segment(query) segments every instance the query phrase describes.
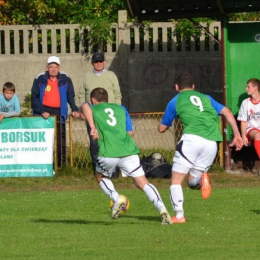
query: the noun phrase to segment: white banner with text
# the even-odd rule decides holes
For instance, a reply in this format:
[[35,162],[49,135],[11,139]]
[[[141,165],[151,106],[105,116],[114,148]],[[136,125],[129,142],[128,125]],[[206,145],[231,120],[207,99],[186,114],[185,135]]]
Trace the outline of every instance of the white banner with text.
[[54,125],[55,121],[54,117],[50,117],[47,119],[40,117],[17,117],[12,118],[3,119],[0,125],[0,177],[53,177],[53,155],[54,133]]

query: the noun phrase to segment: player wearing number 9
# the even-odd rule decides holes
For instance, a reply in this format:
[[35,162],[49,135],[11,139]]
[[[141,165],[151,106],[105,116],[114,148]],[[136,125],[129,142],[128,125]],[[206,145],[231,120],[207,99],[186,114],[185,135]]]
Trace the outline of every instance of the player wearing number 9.
[[207,172],[212,164],[217,153],[217,142],[222,142],[222,136],[219,125],[219,115],[223,115],[231,126],[234,134],[234,139],[231,146],[236,145],[236,150],[242,149],[243,143],[235,119],[231,111],[208,95],[203,94],[194,90],[194,86],[192,76],[188,73],[182,73],[177,79],[175,86],[176,90],[179,92],[168,104],[161,122],[158,127],[158,131],[162,133],[166,131],[172,124],[175,118],[178,117],[182,124],[183,128],[182,136],[177,146],[173,161],[172,174],[170,190],[170,196],[173,209],[177,215],[172,218],[173,223],[185,223],[183,204],[183,193],[181,185],[187,174],[188,176],[188,184],[190,188],[197,189],[201,189],[202,198],[206,199],[209,198],[211,191],[211,186],[208,173]]
[[111,216],[114,220],[119,217],[121,210],[125,205],[125,201],[119,195],[110,179],[115,168],[119,167],[123,175],[133,178],[135,185],[144,192],[157,209],[161,217],[162,224],[172,224],[170,216],[162,200],[158,191],[155,186],[148,182],[142,167],[140,164],[140,159],[138,155],[140,152],[138,148],[135,144],[131,136],[133,136],[132,125],[129,114],[126,109],[122,106],[108,102],[108,95],[106,90],[102,88],[95,88],[90,94],[92,106],[91,108],[87,102],[82,105],[82,112],[91,129],[90,133],[93,139],[97,137],[99,148],[98,161],[96,165],[96,170],[95,177],[104,193],[109,196],[110,199],[114,201]]

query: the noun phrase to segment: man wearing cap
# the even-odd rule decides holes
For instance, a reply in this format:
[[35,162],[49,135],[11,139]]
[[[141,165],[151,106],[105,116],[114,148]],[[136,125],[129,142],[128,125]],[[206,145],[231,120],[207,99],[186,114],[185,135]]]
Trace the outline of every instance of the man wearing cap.
[[[103,53],[96,52],[92,56],[92,62],[93,70],[88,72],[84,75],[82,83],[79,89],[79,100],[81,105],[87,101],[91,105],[90,95],[91,91],[96,88],[103,88],[107,91],[108,95],[108,103],[113,103],[121,105],[121,101],[122,97],[118,79],[115,73],[111,71],[105,69],[105,58]],[[98,154],[98,147],[97,140],[93,140],[90,134],[90,129],[87,123],[87,127],[90,141],[90,153],[94,164],[97,160]],[[119,173],[119,169],[111,176],[117,177]]]
[[31,108],[34,115],[41,116],[46,119],[51,115],[56,115],[57,123],[57,139],[58,161],[58,166],[64,165],[66,162],[66,132],[65,123],[68,116],[68,107],[67,103],[69,103],[72,112],[72,116],[79,117],[80,113],[78,112],[78,108],[75,103],[75,93],[73,84],[71,78],[64,73],[65,72],[60,72],[60,59],[55,56],[50,56],[47,61],[47,70],[39,74],[34,80],[33,85],[31,91]]
[[85,102],[91,104],[90,95],[92,90],[98,87],[104,88],[108,93],[109,103],[115,103],[120,105],[122,97],[119,84],[118,79],[114,72],[105,69],[105,59],[103,54],[98,52],[93,54],[91,63],[93,67],[93,71],[89,71],[84,75],[82,83],[79,89],[79,99],[81,106]]

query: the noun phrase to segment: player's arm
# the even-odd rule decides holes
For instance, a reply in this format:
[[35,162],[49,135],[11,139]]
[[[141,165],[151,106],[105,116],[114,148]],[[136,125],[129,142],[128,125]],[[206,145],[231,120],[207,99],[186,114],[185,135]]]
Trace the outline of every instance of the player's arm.
[[161,122],[158,126],[158,131],[161,133],[163,133],[169,129],[172,125],[173,120],[174,120],[177,115],[176,106],[176,101],[179,95],[178,93],[169,103],[168,103],[164,114]]
[[132,137],[134,136],[133,128],[132,123],[131,117],[130,116],[127,110],[124,106],[121,105],[121,108],[123,108],[125,112],[126,118],[126,130],[128,134]]
[[236,150],[241,150],[243,146],[243,141],[239,131],[235,117],[229,109],[223,105],[219,103],[211,97],[212,96],[207,95],[210,100],[213,107],[219,115],[223,115],[230,125],[233,131],[234,137],[231,144],[229,145],[230,147],[235,146],[236,146]]
[[165,125],[161,123],[160,125],[159,123],[158,130],[160,133],[163,133],[169,129],[169,126]]
[[83,103],[82,106],[82,113],[85,118],[87,121],[89,125],[91,130],[90,133],[90,137],[91,135],[93,139],[99,139],[98,132],[95,126],[93,116],[92,110],[89,104],[87,103]]
[[133,131],[129,131],[128,134],[132,137],[134,137],[134,132]]
[[248,139],[246,135],[246,132],[247,122],[243,121],[240,121],[241,136],[242,136],[243,141],[244,145],[246,145],[247,147],[248,143]]
[[238,114],[237,119],[240,123],[241,136],[242,136],[243,141],[244,145],[248,146],[248,139],[246,135],[246,130],[248,122],[248,105],[248,101],[247,99],[243,101],[240,107]]
[[226,107],[224,107],[220,112],[220,114],[224,116],[230,125],[233,131],[234,137],[232,143],[228,146],[236,146],[236,150],[240,150],[243,146],[243,140],[240,134],[239,130],[237,126],[237,123],[231,111]]

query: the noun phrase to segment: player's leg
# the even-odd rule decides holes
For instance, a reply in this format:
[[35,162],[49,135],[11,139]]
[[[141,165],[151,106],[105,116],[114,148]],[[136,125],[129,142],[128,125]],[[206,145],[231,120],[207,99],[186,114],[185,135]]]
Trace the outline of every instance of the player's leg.
[[162,222],[162,224],[171,224],[171,218],[167,210],[157,189],[153,184],[149,183],[145,176],[145,174],[141,165],[140,164],[140,160],[138,155],[133,155],[126,157],[122,158],[119,165],[123,173],[128,176],[133,178],[133,180],[135,184],[139,189],[143,190],[146,195],[149,199],[152,202],[159,212],[161,216]]
[[172,174],[170,190],[170,199],[174,210],[176,214],[172,219],[173,223],[185,223],[186,221],[184,215],[184,209],[183,205],[184,203],[184,199],[182,187],[182,183],[186,176],[193,167],[194,162],[198,155],[196,144],[195,140],[198,136],[188,134],[184,134],[176,147],[176,151],[173,160]]
[[255,150],[259,158],[260,158],[260,131],[258,129],[254,129],[252,130],[248,133],[249,141],[253,141],[254,147]]
[[99,157],[96,164],[96,170],[95,177],[100,186],[103,191],[110,199],[114,201],[111,216],[113,218],[118,218],[119,215],[122,207],[124,206],[124,200],[120,197],[118,192],[116,190],[112,181],[111,180],[112,173],[113,173],[120,159],[116,158],[107,158]]
[[208,172],[208,171],[212,164],[216,156],[217,152],[217,143],[214,141],[207,140],[203,138],[199,138],[199,143],[197,143],[198,155],[195,161],[194,160],[194,165],[192,169],[190,171],[188,182],[189,187],[193,188],[200,188],[202,196],[203,199],[207,199],[210,197],[211,191],[211,187],[210,178]]
[[116,201],[117,200],[119,195],[117,191],[116,191],[113,183],[109,177],[104,175],[101,173],[96,172],[95,175],[95,177],[98,183],[102,190],[108,197],[114,201]]
[[91,130],[89,125],[90,124],[86,123],[87,131],[89,138],[90,145],[89,149],[90,151],[90,155],[92,159],[93,166],[94,172],[95,174],[95,171],[96,165],[98,161],[98,156],[99,150],[98,141],[91,136],[90,133]]
[[183,209],[184,199],[182,187],[182,183],[188,173],[190,169],[191,168],[189,168],[178,163],[174,163],[172,170],[172,174],[170,190],[170,199],[173,209],[174,210],[176,215],[172,218],[172,222],[175,223],[185,223],[186,221],[184,217],[184,207]]

